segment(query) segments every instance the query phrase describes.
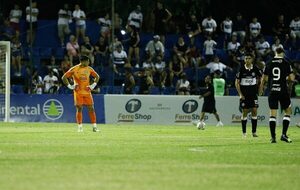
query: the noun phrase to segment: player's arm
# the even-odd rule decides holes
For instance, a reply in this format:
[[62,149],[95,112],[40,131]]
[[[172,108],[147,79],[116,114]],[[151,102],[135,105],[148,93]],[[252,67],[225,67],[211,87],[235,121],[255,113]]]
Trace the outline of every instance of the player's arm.
[[265,84],[267,83],[268,79],[268,75],[264,74],[263,75],[261,79],[261,82],[259,88],[259,95],[263,95],[264,91]]
[[288,91],[291,96],[291,94],[293,89],[293,85],[295,81],[295,77],[294,73],[290,73],[287,78],[288,84]]
[[100,78],[100,77],[92,68],[91,73],[92,77],[93,75],[93,79],[91,80],[93,80],[92,85],[91,83],[88,87],[92,90],[96,87],[98,82],[99,82]]
[[62,81],[69,89],[74,90],[75,89],[75,85],[74,84],[72,85],[70,84],[68,78],[72,77],[73,73],[71,69],[65,73],[64,74],[62,77]]
[[261,85],[262,75],[262,71],[260,70],[256,67],[257,69],[257,78],[256,76],[257,82],[257,86],[259,90],[260,83]]
[[[208,97],[207,96],[211,95],[212,92],[211,91],[207,91],[207,92],[199,96],[199,100],[200,99],[204,97]],[[213,89],[212,88],[212,90],[213,90]]]
[[235,86],[239,95],[240,99],[244,100],[245,98],[241,91],[240,84],[240,79],[236,79],[235,82]]

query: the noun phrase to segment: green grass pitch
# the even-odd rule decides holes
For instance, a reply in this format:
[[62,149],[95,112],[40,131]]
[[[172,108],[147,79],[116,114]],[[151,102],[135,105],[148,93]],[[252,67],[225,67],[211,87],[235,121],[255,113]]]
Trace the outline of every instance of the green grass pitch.
[[[207,126],[205,130],[198,130],[193,126],[130,125],[100,125],[101,133],[93,133],[89,124],[85,124],[83,133],[78,134],[74,124],[54,123],[0,123],[0,190],[126,190],[181,190],[218,189],[239,190],[243,189],[256,190],[296,190],[300,189],[300,128],[293,126],[289,128],[289,134],[294,143],[288,144],[279,140],[276,144],[269,144],[269,127],[258,127],[258,138],[249,137],[242,139],[241,128],[237,126],[227,126],[220,128],[213,126]],[[281,127],[277,127],[278,137],[281,132]],[[247,130],[251,132],[249,124]]]

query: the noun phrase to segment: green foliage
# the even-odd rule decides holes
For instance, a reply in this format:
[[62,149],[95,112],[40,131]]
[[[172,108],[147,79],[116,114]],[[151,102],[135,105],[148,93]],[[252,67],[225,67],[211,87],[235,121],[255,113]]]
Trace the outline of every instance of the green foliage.
[[[90,124],[84,124],[84,133],[78,133],[74,124],[40,123],[0,123],[0,189],[5,190],[70,190],[84,190],[89,189],[114,190],[118,189],[127,190],[165,190],[170,189],[174,190],[225,189],[235,190],[246,189],[265,189],[298,189],[300,185],[300,129],[295,127],[289,128],[289,133],[294,143],[288,144],[280,141],[276,144],[269,144],[269,131],[267,127],[258,127],[258,138],[252,138],[249,134],[247,138],[242,138],[240,127],[227,126],[220,128],[208,126],[205,130],[198,130],[193,126],[110,125],[100,125],[101,133],[93,133]],[[280,134],[282,128],[278,127],[276,132]]]

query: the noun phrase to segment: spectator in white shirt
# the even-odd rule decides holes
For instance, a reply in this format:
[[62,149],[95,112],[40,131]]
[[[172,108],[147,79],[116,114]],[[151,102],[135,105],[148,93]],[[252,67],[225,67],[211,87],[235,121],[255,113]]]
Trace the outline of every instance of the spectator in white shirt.
[[123,49],[122,44],[118,44],[113,52],[113,57],[112,55],[110,56],[114,59],[110,61],[112,61],[114,73],[118,75],[123,75],[124,73],[124,68],[125,66],[128,61],[127,54]]
[[182,73],[179,80],[177,82],[176,86],[176,90],[178,95],[190,95],[190,83],[187,79],[187,77],[185,73]]
[[224,36],[224,42],[223,46],[225,50],[226,48],[226,46],[228,42],[231,38],[232,30],[233,23],[229,16],[226,16],[226,18],[221,24],[221,31],[223,32]]
[[77,3],[75,6],[75,9],[72,14],[73,17],[76,22],[76,37],[79,41],[79,39],[80,34],[82,39],[84,39],[85,35],[86,27],[86,16],[84,11],[80,9],[80,7]]
[[71,9],[70,11],[69,9],[69,5],[65,3],[63,8],[59,10],[58,15],[58,23],[57,21],[58,29],[58,35],[60,39],[61,45],[62,46],[64,46],[65,36],[66,35],[70,34],[69,24],[72,20],[71,21],[72,15]]
[[109,13],[106,13],[104,17],[98,18],[98,20],[97,21],[100,26],[100,33],[103,38],[104,36],[105,41],[109,41],[111,28],[111,22]]
[[218,56],[215,56],[213,60],[213,61],[206,65],[206,68],[210,69],[210,74],[213,75],[216,71],[220,71],[221,73],[221,75],[223,75],[225,70],[227,69],[232,70],[231,68],[221,62],[220,61]]
[[158,80],[158,82],[157,82],[160,88],[165,88],[165,84],[167,76],[166,69],[166,63],[163,61],[161,56],[159,54],[156,58],[154,65],[154,70],[155,68],[154,75],[154,79]]
[[259,34],[260,36],[261,30],[261,26],[260,21],[259,23],[257,17],[253,17],[252,20],[252,21],[249,25],[250,38],[254,40],[255,41],[258,36]]
[[9,18],[11,27],[15,30],[16,34],[17,39],[18,38],[20,33],[20,24],[19,26],[20,19],[22,16],[22,9],[21,11],[18,4],[15,4],[14,7],[15,8],[10,11],[10,13]]
[[261,35],[260,34],[259,39],[255,44],[255,47],[258,60],[261,60],[266,61],[267,57],[269,56],[271,52],[270,45],[265,39],[263,35]]
[[206,61],[206,62],[210,62],[212,59],[214,55],[214,50],[217,44],[218,43],[214,41],[210,35],[209,36],[208,34],[207,39],[204,43],[203,46],[204,50],[204,54]]
[[149,57],[150,56],[154,61],[157,57],[157,56],[161,56],[162,60],[163,59],[165,50],[165,48],[161,41],[160,42],[160,38],[159,35],[155,35],[153,38],[153,40],[149,41],[146,46],[145,50]]
[[44,83],[42,77],[39,75],[37,70],[35,70],[33,71],[32,80],[32,86],[31,93],[34,94],[42,94],[43,92]]
[[290,31],[291,40],[292,38],[292,42],[295,46],[296,42],[296,38],[300,39],[300,16],[296,16],[291,22],[289,28],[290,26],[291,33]]
[[[28,6],[26,8],[26,15],[27,33],[27,44],[31,46],[34,41],[35,37],[36,29],[37,29],[37,25],[39,10],[37,7],[37,3],[36,2],[32,2],[32,7]],[[32,35],[30,31],[31,29],[31,23],[32,25]]]
[[283,49],[284,49],[283,45],[281,43],[280,38],[277,37],[275,40],[275,42],[272,46],[272,51],[274,56],[275,55],[276,49],[280,48]]
[[141,11],[141,6],[139,5],[137,5],[136,9],[132,11],[129,15],[128,20],[128,25],[130,26],[134,26],[137,31],[139,32],[142,26],[143,19],[143,15]]
[[234,64],[235,62],[235,55],[237,54],[238,50],[241,45],[237,40],[237,34],[232,34],[231,39],[231,40],[227,45],[227,51],[230,62],[229,62],[232,67],[235,67],[232,65],[236,65]]
[[45,76],[43,80],[44,82],[44,92],[47,93],[56,93],[58,89],[58,80],[57,76],[54,75],[54,71],[52,70],[50,70],[48,74],[48,75]]
[[230,56],[230,54],[234,54],[236,53],[238,49],[241,44],[237,41],[237,35],[232,35],[231,40],[228,44],[227,46],[227,50],[229,54]]
[[214,34],[216,31],[217,25],[216,21],[212,18],[212,15],[209,15],[207,18],[203,19],[202,23],[203,31],[206,35],[209,35],[214,36]]

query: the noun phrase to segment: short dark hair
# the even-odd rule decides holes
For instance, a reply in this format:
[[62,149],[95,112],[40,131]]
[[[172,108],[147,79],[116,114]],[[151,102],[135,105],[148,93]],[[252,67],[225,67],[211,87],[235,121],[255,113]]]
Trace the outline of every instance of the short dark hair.
[[245,57],[248,56],[253,57],[253,53],[248,51],[248,52],[245,53]]
[[80,61],[89,61],[89,57],[84,55],[80,56]]
[[285,52],[283,48],[280,47],[275,50],[277,54],[280,54]]

